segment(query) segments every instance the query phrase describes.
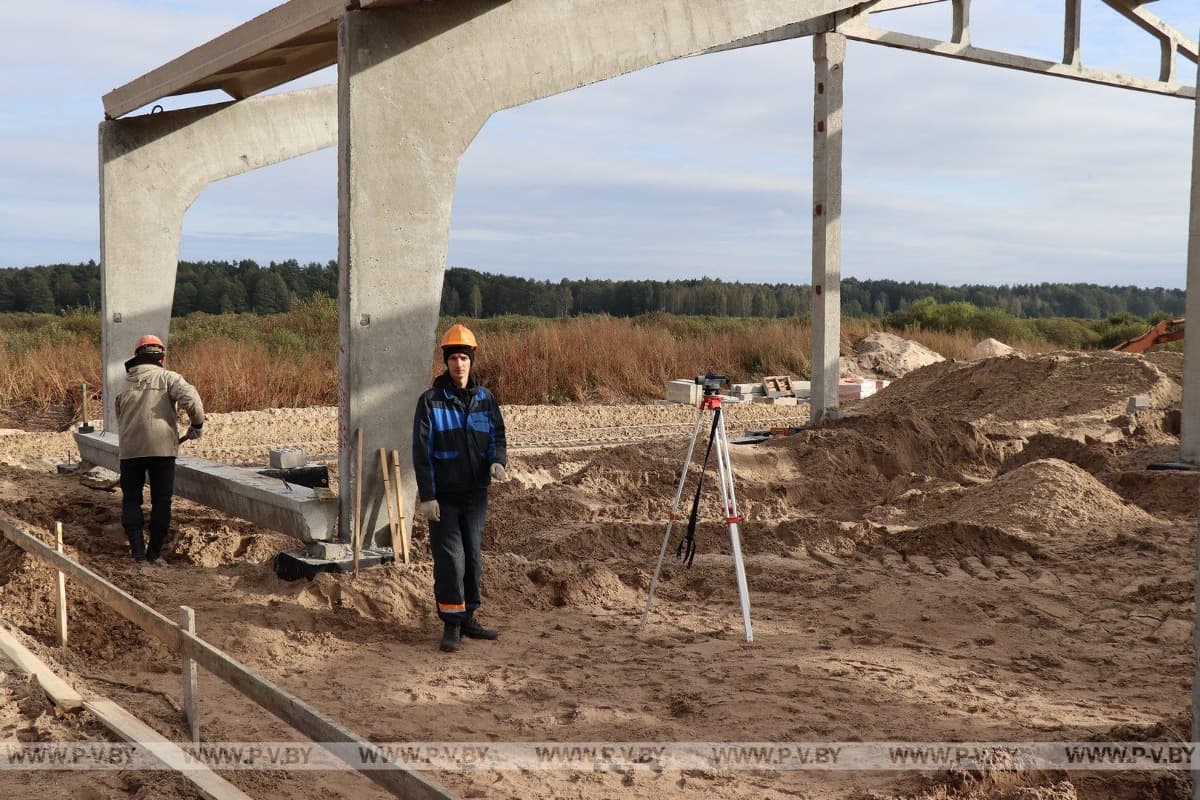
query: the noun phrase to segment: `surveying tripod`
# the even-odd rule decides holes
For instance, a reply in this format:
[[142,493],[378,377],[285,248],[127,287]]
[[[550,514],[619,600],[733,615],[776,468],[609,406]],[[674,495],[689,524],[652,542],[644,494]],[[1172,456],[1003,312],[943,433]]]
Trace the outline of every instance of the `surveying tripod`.
[[[646,606],[639,629],[643,630],[647,622],[672,529],[679,516],[679,509],[690,466],[706,411],[712,411],[712,420],[708,446],[710,452],[716,444],[718,473],[722,511],[729,530],[739,595],[747,643],[753,641],[747,583],[741,551],[738,525],[741,520],[737,508],[729,450],[729,444],[722,412],[722,399],[717,393],[719,385],[698,378],[697,383],[704,385],[704,394],[699,404],[697,417],[657,562],[650,585]],[[687,538],[680,544],[678,554],[689,566],[694,555],[693,536],[701,485],[699,481]],[[708,457],[707,451],[698,481],[703,480],[703,473]]]

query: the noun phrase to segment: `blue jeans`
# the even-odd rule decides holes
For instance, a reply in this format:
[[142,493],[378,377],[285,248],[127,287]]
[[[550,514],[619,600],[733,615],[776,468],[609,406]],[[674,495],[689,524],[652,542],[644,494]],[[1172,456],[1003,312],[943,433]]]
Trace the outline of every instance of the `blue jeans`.
[[[131,552],[134,557],[153,559],[159,556],[170,526],[173,489],[176,459],[172,457],[143,457],[120,460],[120,484],[122,492],[122,523],[131,545]],[[151,503],[149,544],[145,543],[143,531],[145,522],[142,507],[143,488],[148,475],[149,479]]]
[[430,522],[430,543],[434,566],[434,590],[439,616],[444,622],[461,623],[480,606],[480,578],[482,570],[482,557],[481,548],[487,508],[487,498],[485,494],[462,501],[447,501],[439,499],[440,517],[439,522]]

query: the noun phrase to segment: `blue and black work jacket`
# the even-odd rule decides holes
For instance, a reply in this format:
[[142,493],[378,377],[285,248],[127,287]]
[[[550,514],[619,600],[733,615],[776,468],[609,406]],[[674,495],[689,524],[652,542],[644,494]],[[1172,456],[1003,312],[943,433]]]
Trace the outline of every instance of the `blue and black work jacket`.
[[490,467],[494,463],[507,464],[505,427],[498,402],[489,391],[470,379],[465,389],[457,388],[447,373],[435,379],[433,387],[423,393],[417,403],[413,426],[413,463],[420,500],[460,500],[485,491],[491,481]]

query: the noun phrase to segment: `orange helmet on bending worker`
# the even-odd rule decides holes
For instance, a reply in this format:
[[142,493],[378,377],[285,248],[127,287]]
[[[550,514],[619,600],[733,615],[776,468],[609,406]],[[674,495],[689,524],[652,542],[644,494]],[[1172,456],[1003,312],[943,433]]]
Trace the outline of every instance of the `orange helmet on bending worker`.
[[142,354],[165,353],[165,345],[161,339],[155,335],[151,334],[146,334],[139,339],[135,348],[135,355]]
[[453,347],[468,347],[474,350],[478,347],[476,339],[472,331],[462,324],[455,324],[448,329],[442,339],[441,346],[443,349]]

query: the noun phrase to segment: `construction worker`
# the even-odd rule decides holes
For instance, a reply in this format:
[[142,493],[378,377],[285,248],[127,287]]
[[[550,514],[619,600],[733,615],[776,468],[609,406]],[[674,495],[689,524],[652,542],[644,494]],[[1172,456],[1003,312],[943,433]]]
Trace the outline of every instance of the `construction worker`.
[[[178,374],[162,368],[166,352],[162,339],[154,335],[145,335],[138,341],[133,358],[125,362],[128,385],[115,399],[119,437],[120,483],[122,494],[122,523],[130,542],[134,560],[162,564],[161,552],[170,524],[176,458],[180,441],[177,429],[177,405],[185,410],[191,423],[185,435],[185,439],[200,439],[205,416],[201,399],[195,388]],[[144,520],[142,508],[143,485],[149,476],[151,505],[149,542],[145,542],[143,534]]]
[[497,639],[497,631],[483,627],[473,616],[480,605],[481,546],[485,523],[488,487],[492,480],[506,481],[506,440],[504,423],[497,400],[471,376],[478,345],[473,332],[459,323],[448,329],[441,343],[445,372],[418,398],[413,427],[413,462],[421,511],[429,521],[431,547],[434,564],[434,591],[438,614],[445,626],[439,648],[447,653],[458,650],[461,636],[479,639]]

